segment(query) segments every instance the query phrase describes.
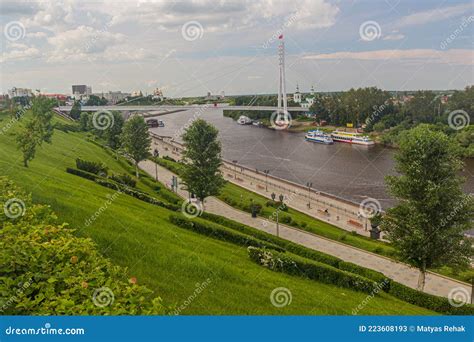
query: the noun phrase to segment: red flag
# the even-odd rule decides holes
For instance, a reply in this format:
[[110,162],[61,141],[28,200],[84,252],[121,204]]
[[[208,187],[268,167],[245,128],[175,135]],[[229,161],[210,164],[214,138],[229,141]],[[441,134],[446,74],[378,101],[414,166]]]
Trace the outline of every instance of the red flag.
[[277,38],[282,39],[283,39],[283,34],[282,34]]

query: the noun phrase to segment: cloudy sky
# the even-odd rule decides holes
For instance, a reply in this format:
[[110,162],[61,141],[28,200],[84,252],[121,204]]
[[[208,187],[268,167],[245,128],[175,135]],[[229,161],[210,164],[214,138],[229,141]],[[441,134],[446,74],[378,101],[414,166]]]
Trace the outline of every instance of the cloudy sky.
[[304,92],[314,84],[316,90],[325,91],[344,90],[352,87],[375,86],[390,90],[433,89],[458,89],[474,83],[474,6],[472,1],[440,0],[376,0],[354,1],[304,0],[279,1],[265,0],[223,1],[219,0],[169,1],[159,0],[95,1],[79,0],[27,2],[1,0],[0,16],[2,29],[1,74],[1,92],[14,86],[40,89],[44,92],[70,93],[72,84],[90,84],[95,92],[113,90],[150,92],[157,87],[163,88],[166,97],[202,95],[207,92],[233,94],[275,93],[277,89],[277,35],[284,33],[287,54],[287,90],[293,92],[297,83]]

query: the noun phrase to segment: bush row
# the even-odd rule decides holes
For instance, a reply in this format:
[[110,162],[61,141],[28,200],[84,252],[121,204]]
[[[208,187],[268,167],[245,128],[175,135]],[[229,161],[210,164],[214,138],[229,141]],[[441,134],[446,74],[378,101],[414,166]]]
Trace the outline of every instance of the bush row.
[[174,224],[182,228],[188,229],[201,234],[232,243],[243,246],[252,246],[272,249],[278,251],[284,251],[282,248],[270,243],[262,241],[248,235],[240,233],[214,223],[198,218],[188,219],[182,216],[174,215],[170,215],[169,220]]
[[132,178],[132,177],[128,174],[125,173],[120,175],[112,174],[110,177],[112,180],[123,185],[131,187],[135,187],[136,185],[136,180]]
[[78,158],[76,160],[76,168],[85,171],[95,174],[107,175],[108,169],[103,163],[89,161]]
[[474,316],[474,305],[470,304],[465,304],[458,307],[452,306],[447,298],[437,296],[429,294],[416,290],[394,281],[390,281],[390,289],[388,293],[395,297],[412,304],[432,310],[447,315],[467,315]]
[[250,246],[248,249],[250,259],[258,264],[274,271],[286,273],[292,275],[300,276],[328,284],[332,284],[341,287],[372,294],[377,294],[377,283],[364,277],[341,270],[326,264],[301,258],[297,256],[289,256],[284,254]]
[[176,205],[168,203],[163,202],[145,193],[136,190],[121,184],[99,176],[81,170],[70,168],[65,169],[68,173],[76,175],[94,181],[100,185],[126,194],[148,203],[156,205],[174,211],[179,211],[180,207]]
[[303,257],[327,264],[331,266],[345,270],[360,275],[378,282],[382,282],[386,278],[382,273],[375,271],[347,262],[345,262],[338,258],[300,245],[273,235],[256,229],[238,222],[228,219],[224,217],[205,212],[204,212],[201,217],[230,228],[255,237],[261,240],[269,242],[279,246],[292,253]]

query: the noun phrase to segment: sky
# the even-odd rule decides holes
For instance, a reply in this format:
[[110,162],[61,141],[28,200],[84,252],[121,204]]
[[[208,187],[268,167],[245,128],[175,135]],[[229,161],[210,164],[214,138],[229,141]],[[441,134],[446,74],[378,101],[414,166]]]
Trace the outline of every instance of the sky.
[[297,83],[301,91],[308,91],[313,85],[317,91],[337,91],[360,87],[375,86],[388,90],[445,89],[461,89],[474,83],[474,1],[422,0],[418,1],[400,0],[336,1],[322,0],[293,0],[289,1],[255,0],[226,1],[216,0],[170,1],[157,0],[119,1],[0,1],[0,17],[2,30],[0,91],[4,93],[13,86],[38,89],[45,93],[71,93],[71,84],[90,84],[94,93],[120,90],[125,92],[138,91],[149,93],[158,87],[169,97],[201,96],[209,92],[216,94],[257,94],[276,93],[278,86],[278,36],[283,33],[286,50],[286,88],[289,93],[294,93]]

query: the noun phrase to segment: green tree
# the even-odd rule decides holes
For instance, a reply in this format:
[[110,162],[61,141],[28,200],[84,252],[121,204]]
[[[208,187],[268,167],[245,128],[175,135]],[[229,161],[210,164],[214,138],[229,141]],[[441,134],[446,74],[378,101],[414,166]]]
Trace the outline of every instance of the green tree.
[[105,105],[107,104],[107,100],[105,98],[94,95],[90,95],[88,100],[85,105],[88,106],[98,106]]
[[53,103],[48,98],[40,96],[33,100],[31,110],[32,114],[32,118],[28,120],[23,128],[17,135],[17,139],[18,148],[23,152],[23,163],[26,168],[29,162],[34,159],[37,147],[41,145],[43,141],[51,144],[51,140],[53,132],[53,128],[52,121],[53,113],[51,110]]
[[134,116],[124,124],[120,139],[122,143],[122,146],[127,155],[135,162],[136,173],[136,177],[139,178],[138,167],[139,162],[145,159],[150,155],[149,151],[151,144],[151,138],[148,131],[148,127],[143,117],[139,116]]
[[420,125],[404,134],[400,142],[400,148],[396,156],[396,169],[400,176],[387,176],[386,181],[390,191],[399,201],[398,205],[388,210],[382,223],[382,229],[387,233],[386,238],[391,241],[398,249],[402,257],[420,270],[418,289],[424,288],[426,270],[431,267],[450,266],[457,269],[465,267],[469,264],[473,251],[471,244],[462,234],[472,226],[471,219],[474,213],[473,198],[462,191],[461,185],[463,180],[457,175],[463,164],[458,155],[459,148],[456,143],[442,132],[430,130],[426,125]]
[[185,146],[185,150],[183,154],[184,160],[183,181],[189,191],[195,194],[201,202],[208,196],[214,195],[218,194],[220,188],[223,186],[224,182],[220,169],[222,163],[221,156],[221,147],[220,143],[217,139],[218,131],[214,126],[199,118],[188,127],[183,135],[183,139]]
[[79,125],[81,130],[83,131],[87,131],[89,128],[89,122],[90,120],[89,115],[87,112],[83,112],[80,114]]
[[26,168],[29,162],[34,159],[36,152],[37,146],[39,143],[39,138],[37,130],[35,128],[35,124],[33,120],[30,120],[26,122],[25,126],[19,133],[16,138],[18,147],[21,151],[23,155],[23,163]]
[[75,119],[73,120],[77,120],[80,118],[81,112],[81,106],[79,102],[80,101],[74,101],[73,105],[71,109],[70,114],[71,118]]
[[114,149],[116,149],[120,147],[120,135],[122,132],[123,127],[124,123],[124,119],[121,113],[116,111],[112,113],[114,118],[113,123],[106,131],[107,141],[108,145]]

